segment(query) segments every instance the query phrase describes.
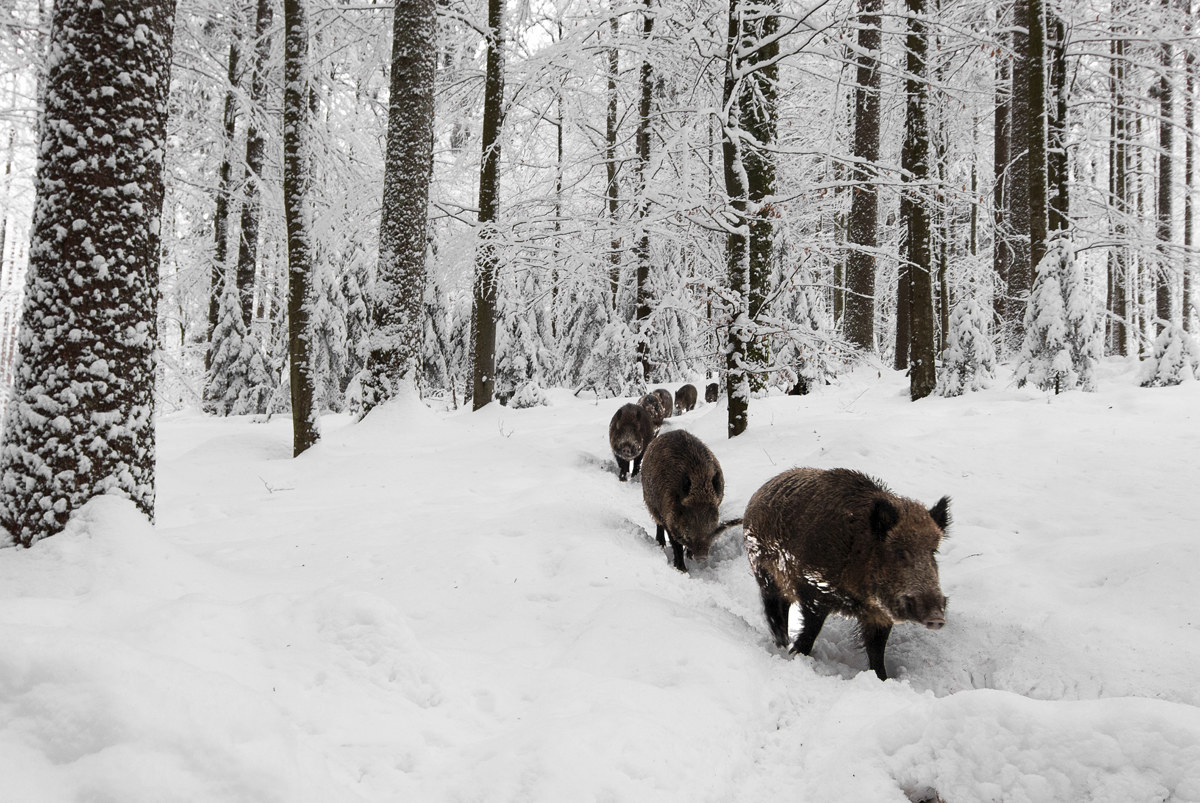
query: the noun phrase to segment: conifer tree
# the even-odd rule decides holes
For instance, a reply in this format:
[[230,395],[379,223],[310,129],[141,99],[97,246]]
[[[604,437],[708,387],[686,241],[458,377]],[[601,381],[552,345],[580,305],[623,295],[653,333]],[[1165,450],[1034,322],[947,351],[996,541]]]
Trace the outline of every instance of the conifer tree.
[[952,397],[968,392],[982,390],[995,375],[996,355],[992,339],[989,333],[990,311],[981,303],[979,288],[972,282],[962,293],[951,314],[948,340],[944,354],[942,370],[938,378],[938,393],[943,396]]
[[1181,326],[1168,321],[1155,340],[1153,355],[1144,362],[1141,369],[1140,383],[1142,387],[1160,387],[1177,385],[1184,382],[1200,379],[1200,350],[1191,334]]
[[1034,286],[1024,321],[1026,335],[1015,367],[1018,387],[1030,383],[1043,390],[1052,390],[1056,393],[1072,389],[1094,390],[1099,341],[1095,322],[1090,313],[1090,304],[1070,236],[1065,232],[1059,232],[1050,240],[1044,257],[1037,270]]

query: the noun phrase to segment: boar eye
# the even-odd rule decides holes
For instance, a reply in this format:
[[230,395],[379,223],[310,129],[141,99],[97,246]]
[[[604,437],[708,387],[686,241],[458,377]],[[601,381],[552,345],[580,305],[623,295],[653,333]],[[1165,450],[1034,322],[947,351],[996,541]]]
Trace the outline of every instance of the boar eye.
[[901,562],[907,562],[909,559],[909,552],[902,548],[898,548],[895,552],[896,559]]
[[684,474],[682,485],[682,491],[684,495],[690,494],[691,484],[690,476]]

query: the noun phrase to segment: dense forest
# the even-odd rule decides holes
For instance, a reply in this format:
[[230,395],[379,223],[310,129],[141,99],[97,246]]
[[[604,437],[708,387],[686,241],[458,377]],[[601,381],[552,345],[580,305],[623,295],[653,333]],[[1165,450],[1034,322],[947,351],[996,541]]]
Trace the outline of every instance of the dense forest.
[[745,430],[748,404],[767,392],[810,393],[862,360],[909,370],[911,398],[961,394],[987,385],[999,361],[1012,361],[1017,380],[1053,392],[1094,388],[1096,361],[1108,354],[1142,358],[1144,385],[1175,384],[1200,371],[1195,296],[1196,15],[1191,1],[1062,3],[1045,0],[816,0],[807,3],[688,0],[410,0],[274,0],[84,3],[7,0],[0,21],[0,383],[6,407],[1,524],[25,544],[61,527],[77,503],[114,487],[153,512],[153,411],[198,406],[214,416],[292,413],[297,454],[316,441],[322,411],[364,413],[414,383],[426,401],[447,406],[540,405],[551,386],[610,397],[639,395],[658,382],[718,380],[728,401],[728,435]]

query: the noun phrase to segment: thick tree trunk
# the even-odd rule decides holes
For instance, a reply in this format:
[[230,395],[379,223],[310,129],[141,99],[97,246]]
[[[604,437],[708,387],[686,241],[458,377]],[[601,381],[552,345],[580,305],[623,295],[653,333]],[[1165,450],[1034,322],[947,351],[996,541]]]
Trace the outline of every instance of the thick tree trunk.
[[472,406],[475,411],[493,400],[496,357],[496,292],[495,279],[498,262],[495,240],[499,209],[499,171],[504,88],[503,75],[503,0],[489,0],[487,57],[483,116],[481,169],[479,185],[478,237],[472,323],[474,357]]
[[434,86],[436,65],[436,0],[397,0],[394,8],[393,43],[379,246],[379,259],[370,314],[369,353],[363,379],[363,414],[395,396],[407,374],[416,382],[424,326],[423,307],[427,242],[427,212],[433,153]]
[[878,244],[877,218],[878,198],[873,179],[879,155],[880,135],[880,96],[881,77],[879,58],[882,38],[881,25],[882,0],[860,0],[860,26],[858,34],[857,81],[855,116],[853,191],[848,229],[848,255],[846,268],[845,335],[849,342],[864,352],[873,352],[875,348],[874,316],[875,286],[875,250]]
[[255,286],[260,224],[262,171],[265,157],[265,141],[260,128],[260,120],[265,113],[267,76],[270,54],[270,31],[273,18],[271,0],[257,0],[253,70],[251,79],[250,100],[251,109],[248,118],[246,137],[244,193],[240,220],[240,231],[236,278],[244,323],[248,331],[255,317]]
[[318,441],[315,402],[315,385],[311,317],[311,298],[314,267],[311,238],[311,214],[309,194],[310,143],[309,96],[307,71],[308,37],[304,0],[284,0],[284,74],[283,187],[288,249],[288,287],[287,298],[289,369],[294,456],[301,454]]
[[929,91],[927,58],[928,48],[925,0],[907,0],[907,60],[905,137],[901,158],[902,172],[908,186],[901,196],[900,218],[905,228],[903,255],[909,277],[911,336],[907,347],[911,358],[910,381],[910,398],[915,401],[929,395],[936,385],[934,307],[931,250],[930,202],[928,186],[930,146],[927,108]]
[[[175,4],[169,1],[96,4],[87,0],[56,0],[52,21],[39,150],[33,230],[21,327],[21,350],[16,383],[6,419],[0,458],[0,524],[24,546],[60,531],[74,512],[94,496],[110,493],[130,499],[152,519],[155,499],[154,357],[157,344],[156,307],[166,123]],[[95,87],[107,88],[102,98]]]
[[1009,121],[1010,137],[1010,156],[1005,193],[1006,202],[1004,235],[1009,246],[1008,252],[1007,281],[1002,290],[1000,304],[1005,348],[1010,351],[1019,348],[1024,336],[1024,313],[1032,283],[1032,270],[1030,251],[1030,198],[1032,170],[1029,158],[1029,133],[1033,124],[1029,93],[1032,68],[1028,26],[1030,0],[1015,0],[1013,7],[1013,43],[1012,86]]
[[[774,149],[777,136],[777,89],[779,45],[777,37],[779,0],[764,0],[755,6],[753,16],[745,20],[742,35],[743,49],[750,52],[739,72],[744,74],[740,89],[742,96],[739,103],[743,127],[754,146],[744,148],[743,155],[747,184],[749,223],[749,297],[748,310],[751,321],[757,321],[768,298],[772,273],[777,213],[773,204],[776,174]],[[766,388],[765,369],[769,360],[767,339],[757,336],[750,341],[747,354],[750,361],[759,370],[748,377],[752,393]]]
[[[1184,235],[1185,255],[1183,265],[1183,302],[1182,306],[1183,324],[1186,330],[1192,331],[1194,317],[1196,313],[1194,294],[1194,283],[1197,258],[1195,252],[1194,225],[1195,208],[1193,195],[1195,191],[1194,179],[1196,126],[1195,111],[1196,77],[1196,65],[1194,53],[1189,49],[1186,59],[1185,121],[1185,150]],[[1188,30],[1195,31],[1194,26],[1190,26]]]
[[225,275],[228,268],[228,227],[230,192],[232,172],[232,156],[236,127],[237,111],[236,98],[240,73],[240,34],[235,25],[229,49],[226,78],[227,84],[223,110],[222,157],[218,172],[213,228],[214,232],[214,254],[210,275],[207,339],[208,347],[205,359],[206,371],[211,368],[214,346],[213,335],[218,323],[220,299],[225,285]]

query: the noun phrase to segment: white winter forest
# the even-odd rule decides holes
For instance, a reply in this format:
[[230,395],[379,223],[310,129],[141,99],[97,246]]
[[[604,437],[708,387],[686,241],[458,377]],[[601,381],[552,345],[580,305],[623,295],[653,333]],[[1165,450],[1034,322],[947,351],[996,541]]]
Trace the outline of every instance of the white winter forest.
[[1200,620],[1193,587],[1200,572],[1200,316],[1195,285],[1197,9],[1193,0],[237,0],[0,0],[0,801],[764,801],[1200,801]]

